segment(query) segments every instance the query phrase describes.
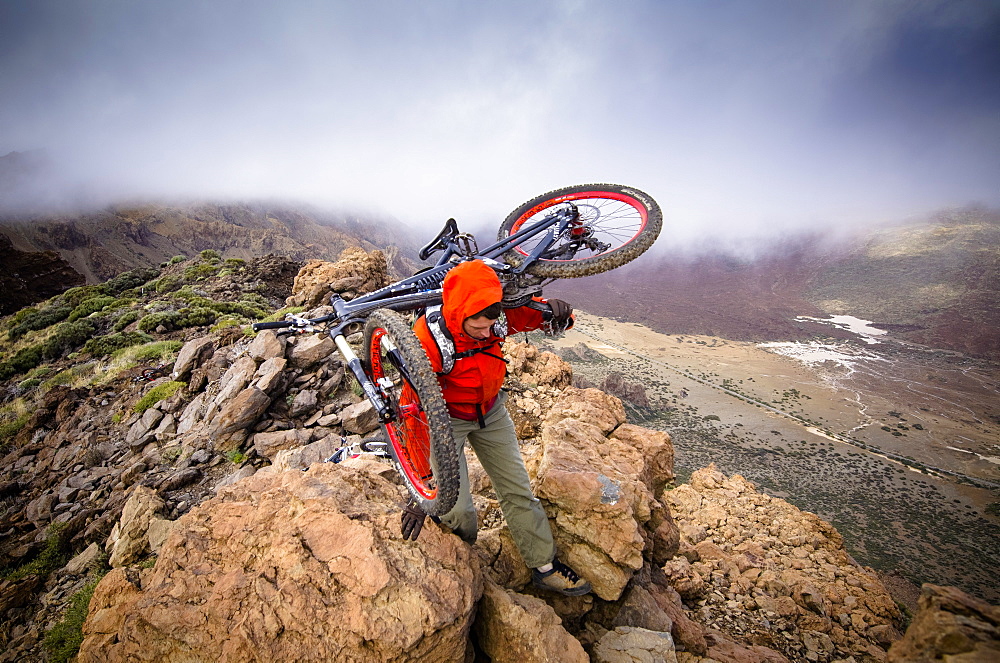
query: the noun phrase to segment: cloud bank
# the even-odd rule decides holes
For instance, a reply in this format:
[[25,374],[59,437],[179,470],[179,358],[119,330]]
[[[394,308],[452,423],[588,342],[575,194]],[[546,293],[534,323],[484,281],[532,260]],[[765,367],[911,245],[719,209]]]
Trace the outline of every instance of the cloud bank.
[[0,4],[0,151],[43,149],[58,169],[61,187],[109,200],[124,197],[288,198],[391,215],[411,225],[437,226],[450,215],[472,225],[498,220],[526,198],[569,183],[612,181],[644,188],[657,199],[678,242],[715,234],[747,236],[894,219],[952,205],[1000,202],[1000,3],[982,1],[738,1],[609,3],[596,1],[469,3],[456,0],[349,2],[174,1],[169,3],[116,0],[15,0]]

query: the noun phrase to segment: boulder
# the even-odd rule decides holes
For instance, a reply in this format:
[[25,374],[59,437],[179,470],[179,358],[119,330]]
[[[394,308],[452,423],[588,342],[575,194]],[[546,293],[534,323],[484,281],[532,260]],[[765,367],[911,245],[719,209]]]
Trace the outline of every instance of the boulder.
[[289,415],[293,417],[302,417],[310,414],[316,409],[318,401],[318,391],[311,389],[305,389],[296,394],[291,403],[289,409]]
[[272,395],[275,390],[282,384],[282,377],[287,365],[287,360],[283,357],[273,357],[263,362],[258,368],[251,384],[267,394]]
[[264,330],[259,332],[247,348],[248,355],[258,361],[265,362],[272,359],[284,357],[286,336],[278,336],[274,330]]
[[101,553],[100,547],[96,542],[90,544],[86,549],[71,559],[62,570],[66,573],[72,575],[78,575],[87,572],[95,564]]
[[340,415],[342,425],[347,432],[363,435],[373,431],[377,429],[379,425],[377,413],[374,408],[368,400],[363,400],[344,409]]
[[526,343],[506,343],[505,348],[505,355],[508,360],[510,374],[515,375],[521,382],[536,386],[567,387],[571,384],[573,375],[571,366],[553,353],[539,350],[536,346]]
[[294,281],[291,296],[286,299],[287,306],[303,306],[308,309],[329,303],[330,296],[333,292],[357,294],[371,292],[388,284],[387,266],[385,256],[381,251],[376,250],[369,253],[359,247],[348,247],[341,254],[335,263],[319,260],[310,260],[301,268]]
[[211,435],[221,437],[243,430],[254,424],[257,420],[269,407],[271,400],[265,393],[255,387],[249,387],[238,394],[235,398],[225,403],[212,422]]
[[619,400],[592,389],[582,390],[569,387],[548,414],[542,436],[542,456],[535,467],[536,493],[553,519],[553,528],[560,554],[592,584],[595,594],[606,600],[617,600],[634,573],[643,566],[643,551],[654,548],[653,532],[660,530],[659,539],[668,540],[672,522],[668,510],[653,497],[653,486],[662,485],[664,479],[656,474],[665,470],[672,473],[672,449],[668,436],[648,431],[649,445],[636,443],[642,429],[631,428],[616,436],[607,436],[624,422],[624,411]]
[[316,464],[307,472],[259,473],[220,490],[218,495],[183,515],[161,549],[156,565],[138,575],[119,568],[108,574],[96,588],[83,630],[84,640],[77,660],[83,663],[130,661],[413,661],[448,662],[465,660],[470,628],[483,585],[473,549],[429,521],[417,542],[403,541],[399,528],[399,490],[365,465]]
[[253,377],[257,370],[257,365],[252,357],[244,355],[238,358],[228,369],[219,382],[219,390],[214,400],[220,407],[232,399],[243,390]]
[[316,334],[296,338],[294,345],[290,345],[288,352],[288,359],[290,364],[295,367],[304,369],[314,366],[320,362],[329,359],[336,350],[336,346],[333,340],[327,335]]
[[165,509],[165,503],[153,489],[141,485],[136,487],[124,505],[120,519],[113,529],[107,541],[105,548],[109,555],[109,563],[114,569],[136,563],[150,552],[148,537],[148,531],[151,520],[157,516],[162,516]]
[[189,341],[183,345],[174,363],[173,376],[173,380],[183,380],[193,369],[197,367],[212,354],[214,339],[209,336],[205,336]]
[[590,660],[580,643],[563,628],[560,619],[549,605],[540,599],[506,590],[492,582],[486,582],[475,623],[475,632],[479,648],[489,656],[492,663],[523,663],[527,661],[539,663],[585,663]]
[[594,655],[591,660],[597,663],[677,663],[674,643],[670,633],[660,632],[634,627],[620,626],[605,634],[594,647]]
[[265,433],[258,433],[253,436],[253,444],[258,456],[272,460],[278,452],[301,447],[309,442],[310,434],[306,431],[299,429],[288,429],[288,430]]
[[1000,608],[970,596],[955,587],[947,587],[925,584],[922,588],[917,613],[903,637],[892,645],[888,652],[889,663],[944,661],[959,661],[970,663],[991,663],[1000,660]]
[[[341,440],[339,436],[330,435],[318,441],[304,446],[292,447],[277,451],[272,456],[268,456],[272,462],[271,471],[302,470],[307,468],[314,463],[324,461],[332,456],[341,445]],[[361,437],[353,436],[346,441],[350,444],[360,441]],[[255,447],[256,440],[261,434],[255,435]]]

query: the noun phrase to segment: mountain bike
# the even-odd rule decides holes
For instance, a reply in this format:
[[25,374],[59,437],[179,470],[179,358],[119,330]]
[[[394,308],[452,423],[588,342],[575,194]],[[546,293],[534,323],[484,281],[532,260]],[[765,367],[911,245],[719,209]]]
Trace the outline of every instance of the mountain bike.
[[[662,213],[650,195],[628,186],[592,184],[554,190],[523,203],[506,217],[493,244],[481,250],[474,236],[460,231],[455,220],[450,218],[436,237],[418,251],[423,262],[440,253],[435,264],[391,285],[347,301],[335,294],[330,299],[334,313],[311,319],[290,315],[283,321],[252,324],[254,330],[281,329],[283,333],[329,332],[348,369],[373,407],[384,430],[391,460],[413,498],[429,516],[445,515],[456,504],[459,488],[459,462],[448,413],[436,375],[421,345],[401,313],[419,311],[442,302],[442,282],[448,271],[461,262],[478,258],[495,270],[503,287],[503,308],[512,308],[531,304],[554,279],[588,276],[617,268],[637,258],[653,244],[662,226]],[[347,341],[347,336],[363,330],[362,352],[360,358]]]

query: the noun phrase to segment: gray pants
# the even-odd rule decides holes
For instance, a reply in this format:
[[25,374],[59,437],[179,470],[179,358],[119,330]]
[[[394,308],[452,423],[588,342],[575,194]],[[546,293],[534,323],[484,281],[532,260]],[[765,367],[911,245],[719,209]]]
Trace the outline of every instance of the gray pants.
[[467,542],[474,543],[478,530],[478,516],[471,497],[467,465],[464,453],[464,444],[467,439],[490,478],[509,529],[527,566],[532,569],[549,563],[555,558],[555,545],[546,513],[532,492],[529,479],[518,445],[514,425],[504,405],[507,397],[502,391],[494,406],[485,416],[485,428],[479,428],[479,422],[450,418],[460,461],[460,490],[457,505],[440,520]]

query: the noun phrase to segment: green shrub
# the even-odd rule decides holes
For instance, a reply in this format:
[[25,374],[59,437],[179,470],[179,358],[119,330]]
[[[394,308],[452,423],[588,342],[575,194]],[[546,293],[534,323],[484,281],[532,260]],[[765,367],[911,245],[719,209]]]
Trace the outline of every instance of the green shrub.
[[29,306],[18,311],[14,314],[6,321],[5,326],[9,329],[21,324],[26,318],[36,315],[40,311],[37,308]]
[[51,377],[42,383],[41,388],[46,391],[57,385],[70,385],[77,381],[90,376],[94,373],[97,367],[93,362],[84,364],[80,364],[64,370]]
[[122,314],[114,323],[113,328],[115,332],[120,332],[122,331],[131,324],[140,318],[141,314],[139,310],[130,310]]
[[18,580],[33,575],[47,576],[50,572],[61,567],[65,561],[61,531],[66,528],[64,523],[52,524],[48,529],[45,547],[39,555],[27,563],[15,569],[9,570],[2,574],[2,578],[8,580]]
[[30,413],[24,413],[14,419],[9,421],[0,422],[0,444],[4,444],[10,440],[22,430],[30,418]]
[[185,382],[170,381],[156,386],[147,393],[137,402],[133,408],[134,413],[142,413],[157,403],[175,394],[177,391],[186,386]]
[[18,384],[18,389],[23,393],[29,391],[38,387],[41,383],[41,378],[29,378],[22,381]]
[[240,300],[244,302],[248,302],[254,305],[264,308],[269,308],[270,304],[266,298],[255,292],[245,292],[240,295]]
[[46,358],[58,358],[65,352],[72,350],[82,345],[94,335],[95,327],[91,321],[85,319],[72,322],[65,322],[60,324],[53,335],[42,344],[42,356]]
[[73,311],[74,306],[55,306],[51,305],[39,310],[30,309],[33,313],[23,316],[19,322],[10,329],[8,336],[11,341],[17,340],[29,332],[44,329],[67,318]]
[[36,367],[42,360],[42,346],[32,346],[20,350],[10,359],[0,362],[0,380],[5,380],[15,375],[26,372]]
[[242,268],[245,264],[245,260],[237,258],[227,258],[224,263],[225,267],[232,269]]
[[216,262],[221,260],[221,255],[216,251],[211,249],[207,249],[200,252],[199,256],[203,261],[210,262]]
[[104,574],[101,574],[91,580],[82,588],[70,597],[70,605],[60,621],[45,633],[43,645],[49,656],[47,660],[51,663],[66,663],[74,658],[78,652],[83,640],[82,627],[88,613],[89,605],[95,589]]
[[83,351],[87,352],[96,357],[102,357],[124,348],[152,342],[154,340],[148,334],[141,332],[124,332],[90,339],[83,347]]
[[184,281],[179,277],[171,275],[167,275],[155,281],[155,289],[157,293],[167,293],[172,292],[180,288]]
[[177,255],[173,257],[167,262],[171,265],[176,264],[182,262],[187,259],[186,256],[182,255]]
[[116,295],[128,290],[144,285],[159,275],[159,270],[152,268],[137,268],[118,275],[107,281],[105,285],[109,292]]
[[99,311],[117,302],[116,298],[109,296],[96,296],[85,300],[75,307],[68,317],[68,321],[72,322],[82,318],[86,317],[95,312]]
[[152,313],[145,316],[138,322],[138,329],[144,332],[152,332],[162,325],[166,329],[173,329],[178,326],[176,323],[180,317],[177,312],[161,312],[157,313]]
[[205,326],[214,323],[218,316],[217,312],[211,308],[207,307],[197,306],[180,310],[181,317],[181,327]]
[[235,464],[239,464],[245,461],[248,457],[246,454],[238,450],[232,450],[225,453],[225,457],[231,462]]
[[84,301],[91,298],[108,294],[107,288],[103,285],[88,285],[71,288],[62,293],[59,297],[62,301],[64,305],[74,308]]
[[215,302],[211,303],[211,308],[220,313],[238,315],[244,318],[251,319],[259,319],[265,316],[265,310],[250,303],[242,301],[237,302]]
[[116,351],[112,354],[112,359],[119,359],[127,356],[136,362],[162,361],[178,351],[184,344],[180,341],[158,341],[141,346],[128,348]]
[[183,274],[185,279],[191,281],[202,280],[214,275],[218,272],[219,267],[210,263],[200,263],[198,264],[189,266],[185,269]]
[[284,320],[285,316],[288,314],[297,314],[303,312],[306,308],[299,306],[293,306],[284,308],[277,311],[263,319],[262,322],[275,322]]
[[216,324],[211,327],[210,331],[215,332],[232,327],[238,327],[242,325],[241,319],[230,317],[219,318]]

